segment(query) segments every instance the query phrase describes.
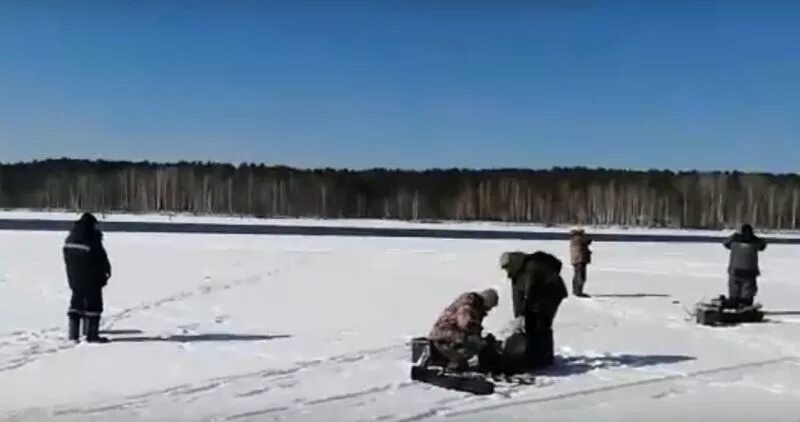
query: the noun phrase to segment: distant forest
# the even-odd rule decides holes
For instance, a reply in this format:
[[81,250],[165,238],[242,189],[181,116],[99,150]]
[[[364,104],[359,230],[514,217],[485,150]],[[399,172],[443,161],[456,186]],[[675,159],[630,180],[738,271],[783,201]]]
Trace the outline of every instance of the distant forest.
[[96,212],[122,211],[139,213],[160,212],[242,215],[262,217],[375,218],[409,220],[482,220],[541,223],[551,225],[570,224],[697,228],[729,228],[748,221],[761,229],[800,229],[800,176],[717,172],[628,171],[585,168],[475,170],[458,169],[415,171],[378,169],[358,171],[328,169],[306,170],[250,164],[234,165],[213,163],[185,162],[171,164],[60,159],[0,165],[0,208],[11,208],[88,210]]

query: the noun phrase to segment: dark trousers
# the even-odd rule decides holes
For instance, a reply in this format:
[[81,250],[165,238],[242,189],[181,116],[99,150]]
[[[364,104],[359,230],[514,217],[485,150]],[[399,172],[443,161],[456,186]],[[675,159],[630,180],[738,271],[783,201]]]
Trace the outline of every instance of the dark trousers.
[[580,264],[573,264],[574,272],[572,284],[573,294],[576,295],[580,295],[584,294],[584,288],[587,278],[587,264],[582,263]]
[[536,310],[527,312],[525,316],[526,346],[526,359],[529,367],[534,368],[547,366],[553,363],[555,354],[554,349],[554,339],[552,325],[562,299],[558,299],[549,303],[544,303],[538,306]]
[[729,300],[732,306],[749,306],[753,305],[754,299],[758,291],[756,277],[748,276],[742,276],[730,275],[728,283],[729,295]]
[[524,295],[525,295],[523,283],[515,280],[511,282],[512,290],[512,298],[513,314],[515,318],[525,315],[524,306]]
[[99,318],[103,311],[103,304],[102,289],[73,290],[68,315],[78,317],[84,317],[88,318],[95,317]]

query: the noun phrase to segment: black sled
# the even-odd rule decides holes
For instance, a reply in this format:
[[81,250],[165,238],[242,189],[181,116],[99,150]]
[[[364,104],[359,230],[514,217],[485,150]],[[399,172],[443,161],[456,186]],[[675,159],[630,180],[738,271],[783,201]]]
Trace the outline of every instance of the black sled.
[[412,364],[410,375],[412,380],[425,383],[446,389],[470,393],[477,395],[492,395],[495,390],[495,384],[487,379],[485,374],[473,370],[461,371],[449,371],[442,363],[442,359],[437,356],[435,350],[427,338],[421,337],[413,339],[411,343],[412,353]]
[[702,302],[697,304],[695,312],[696,322],[701,325],[710,326],[717,326],[734,325],[744,323],[758,323],[764,321],[764,313],[761,304],[756,303],[750,306],[732,306],[729,300],[723,294],[719,297],[708,302]]

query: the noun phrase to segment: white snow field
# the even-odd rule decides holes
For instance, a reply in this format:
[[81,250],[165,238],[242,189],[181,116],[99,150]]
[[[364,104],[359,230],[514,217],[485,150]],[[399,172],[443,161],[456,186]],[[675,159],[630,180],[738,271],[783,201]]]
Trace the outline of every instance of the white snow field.
[[[555,322],[559,364],[537,377],[536,385],[500,386],[493,396],[472,396],[409,381],[410,338],[426,334],[441,310],[463,291],[498,286],[502,304],[485,320],[486,329],[498,333],[510,320],[509,285],[497,264],[501,251],[546,249],[567,261],[568,243],[554,242],[255,236],[106,234],[106,243],[113,265],[113,276],[105,292],[104,328],[114,342],[105,345],[71,344],[65,340],[68,295],[60,248],[65,233],[0,231],[0,421],[396,421],[459,420],[624,421],[659,420],[800,421],[800,285],[797,247],[771,245],[763,255],[759,299],[772,314],[766,323],[714,329],[693,324],[686,312],[696,301],[725,292],[726,249],[715,244],[596,243],[587,289],[593,299],[566,299]],[[568,265],[562,275],[568,282],[573,274]]]

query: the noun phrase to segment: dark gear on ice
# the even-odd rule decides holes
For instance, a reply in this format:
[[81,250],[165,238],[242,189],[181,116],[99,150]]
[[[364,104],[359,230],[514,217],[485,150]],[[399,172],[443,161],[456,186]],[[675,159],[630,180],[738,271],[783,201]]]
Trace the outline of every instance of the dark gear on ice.
[[88,342],[104,342],[108,340],[99,336],[99,324],[101,315],[103,311],[103,302],[102,291],[111,275],[111,266],[102,243],[102,233],[96,228],[97,220],[92,214],[85,213],[75,224],[67,237],[63,246],[63,253],[69,286],[72,292],[70,307],[68,312],[69,322],[69,340],[77,341],[79,337],[81,320],[85,321],[84,331]]
[[488,289],[479,293],[475,292],[469,292],[462,294],[450,305],[443,311],[434,325],[428,337],[436,353],[442,358],[447,361],[446,365],[452,369],[466,369],[468,359],[478,355],[489,345],[493,344],[493,336],[482,337],[482,322],[489,311],[498,304],[498,293],[493,289]]
[[521,265],[519,252],[504,253],[501,257],[500,264],[512,281],[513,288],[522,292],[520,299],[522,303],[518,305],[524,316],[524,328],[526,339],[526,358],[529,368],[545,367],[553,363],[554,357],[554,343],[552,325],[560,304],[569,295],[566,286],[560,275],[562,262],[553,255],[540,251],[531,254],[524,254]]
[[743,307],[752,306],[757,292],[757,278],[760,274],[759,261],[759,252],[766,250],[766,242],[754,234],[752,226],[744,224],[739,232],[734,234],[724,242],[724,246],[730,250],[730,255],[728,269],[729,279],[728,283],[729,293],[728,299],[730,307]]
[[570,232],[570,253],[571,263],[574,269],[572,287],[574,295],[580,297],[587,297],[584,291],[584,287],[587,279],[587,267],[591,262],[591,250],[588,248],[592,241],[583,229],[577,229]]

